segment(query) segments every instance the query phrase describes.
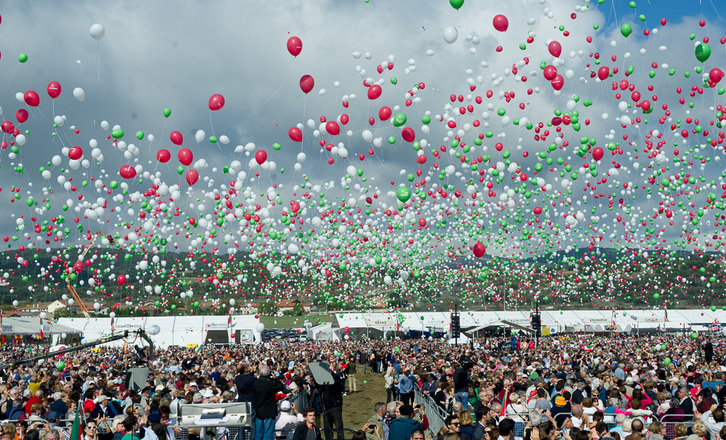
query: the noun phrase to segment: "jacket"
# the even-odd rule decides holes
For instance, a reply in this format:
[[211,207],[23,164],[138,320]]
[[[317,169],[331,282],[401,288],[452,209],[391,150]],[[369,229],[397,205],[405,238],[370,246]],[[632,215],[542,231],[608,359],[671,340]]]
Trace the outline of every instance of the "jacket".
[[390,426],[388,440],[410,440],[412,432],[417,429],[423,431],[421,424],[415,420],[403,417],[393,419]]
[[342,408],[343,402],[342,397],[343,391],[342,381],[339,372],[335,371],[331,371],[331,375],[332,375],[334,379],[334,384],[324,387],[322,392],[321,397],[326,408],[328,409],[336,407]]
[[412,392],[413,390],[413,383],[410,377],[411,376],[404,376],[406,375],[402,376],[399,382],[399,386],[398,386],[400,394],[407,394]]
[[385,386],[387,388],[392,388],[394,385],[396,372],[394,368],[391,366],[389,366],[386,371],[385,376],[384,374]]
[[[377,414],[373,414],[364,424],[372,424],[378,427],[380,432],[381,436],[385,438],[382,421]],[[365,432],[367,440],[378,440],[378,437],[373,429],[370,429]]]
[[256,415],[257,419],[275,419],[277,415],[276,393],[279,391],[284,391],[284,385],[279,381],[264,377],[260,377],[254,384],[256,409]]
[[238,374],[235,379],[235,386],[237,390],[238,398],[238,402],[250,402],[254,407],[255,403],[255,395],[254,384],[257,379],[251,374]]
[[[307,428],[307,423],[302,423],[295,429],[292,440],[307,440],[307,430],[310,428]],[[321,431],[317,426],[313,425],[313,429],[315,432],[315,436],[316,440],[322,440]]]

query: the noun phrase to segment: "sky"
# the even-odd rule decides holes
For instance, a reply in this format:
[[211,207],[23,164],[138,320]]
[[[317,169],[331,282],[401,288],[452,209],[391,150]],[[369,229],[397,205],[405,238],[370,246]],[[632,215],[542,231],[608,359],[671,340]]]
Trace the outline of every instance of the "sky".
[[[724,148],[699,147],[719,129],[709,126],[722,100],[715,87],[687,96],[723,58],[724,22],[713,2],[638,1],[634,9],[626,1],[515,0],[507,3],[466,0],[458,11],[447,1],[189,1],[179,2],[14,2],[0,8],[0,104],[3,118],[19,127],[21,140],[5,132],[2,139],[24,144],[0,150],[0,202],[3,206],[0,236],[8,235],[8,247],[82,247],[88,233],[119,234],[122,248],[139,247],[153,254],[163,249],[202,250],[233,254],[242,248],[260,256],[278,252],[270,261],[272,272],[280,270],[278,256],[321,263],[318,272],[344,261],[353,265],[421,265],[458,255],[473,261],[473,245],[482,242],[490,255],[529,256],[585,246],[720,250],[724,233],[710,194],[723,195],[720,159]],[[560,92],[544,77],[540,64],[555,66],[565,82]],[[712,56],[702,64],[695,58],[694,47],[709,36]],[[634,100],[629,89],[616,99],[612,81],[632,83],[643,98]],[[571,125],[551,126],[554,117],[578,113],[579,132]],[[403,126],[379,115],[382,106],[407,117]],[[34,224],[55,223],[60,215],[66,220],[57,230],[36,232]],[[294,36],[302,40],[302,52],[293,57],[286,44]],[[302,75],[312,75],[315,85],[307,95],[299,88]],[[51,80],[61,84],[61,95],[52,100],[45,89]],[[193,153],[191,165],[181,165],[176,156],[182,147]],[[220,93],[226,102],[221,109],[209,110],[209,98]],[[508,29],[497,31],[493,22],[500,13],[508,19]],[[104,36],[95,40],[89,31],[94,23],[103,26]],[[313,244],[297,234],[318,234],[326,242]],[[643,148],[660,133],[663,144],[647,152]],[[120,173],[122,166],[134,167],[136,177],[126,180]],[[592,76],[605,66],[613,76],[602,81]],[[27,104],[27,91],[37,91],[40,105]],[[551,132],[543,141],[527,121]],[[552,40],[561,44],[562,54],[554,57],[549,49]],[[20,108],[28,111],[28,120],[20,125],[15,115]],[[713,133],[681,135],[699,125]],[[82,148],[82,160],[69,159],[74,145]],[[289,138],[293,126],[302,132],[302,143]],[[639,104],[646,99],[655,110],[646,116]],[[169,139],[174,130],[184,137],[181,147]],[[381,86],[381,97],[370,99],[371,85]],[[164,164],[156,155],[165,148],[172,158]],[[401,187],[414,193],[409,201],[401,200]],[[621,25],[631,24],[632,36],[622,36]],[[596,146],[605,150],[602,160],[592,157]],[[335,121],[341,134],[331,134],[328,121]],[[193,186],[187,183],[192,169],[199,175]],[[84,101],[73,96],[75,88],[83,89]],[[418,143],[405,141],[407,127]],[[694,108],[677,101],[685,95]],[[252,224],[244,214],[261,216]],[[111,137],[117,127],[124,137]]]

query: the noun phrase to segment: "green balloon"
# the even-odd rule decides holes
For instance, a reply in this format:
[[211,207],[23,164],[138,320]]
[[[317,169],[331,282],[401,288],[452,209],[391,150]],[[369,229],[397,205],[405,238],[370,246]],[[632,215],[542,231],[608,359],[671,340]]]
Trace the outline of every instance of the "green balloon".
[[394,116],[393,120],[393,124],[395,127],[399,127],[407,123],[407,119],[406,115],[402,113],[399,113]]
[[625,37],[628,37],[632,32],[632,27],[630,24],[626,23],[622,25],[620,30],[622,35]]
[[399,187],[396,193],[398,200],[402,202],[403,203],[407,202],[411,197],[411,191],[408,187],[402,186],[403,187]]
[[139,130],[136,134],[137,139],[141,140],[143,139],[145,135],[143,131]]
[[171,114],[171,109],[169,108],[164,108],[163,113],[163,114],[167,119]]
[[124,131],[121,129],[116,129],[112,131],[111,136],[115,139],[119,139],[123,137],[124,135]]
[[181,165],[179,165],[177,169],[177,173],[180,175],[184,173],[184,167]]
[[18,61],[21,63],[23,63],[27,62],[28,58],[28,55],[24,53],[20,53],[18,57]]
[[29,197],[26,201],[27,206],[31,207],[34,203],[34,201],[32,197]]
[[699,43],[696,47],[695,51],[695,55],[698,60],[703,63],[704,62],[709,58],[711,54],[711,50],[710,46],[706,43]]
[[56,368],[60,371],[62,371],[65,367],[65,363],[63,361],[59,361],[56,365]]
[[450,0],[450,3],[453,8],[457,10],[458,10],[463,6],[464,2],[464,0]]
[[667,357],[667,358],[664,359],[664,366],[668,367],[671,363],[671,359]]
[[698,335],[696,332],[694,332],[691,334],[691,338],[693,339],[697,339]]
[[658,298],[659,300],[660,296],[658,293],[654,293],[656,294],[653,294],[653,298],[657,300]]

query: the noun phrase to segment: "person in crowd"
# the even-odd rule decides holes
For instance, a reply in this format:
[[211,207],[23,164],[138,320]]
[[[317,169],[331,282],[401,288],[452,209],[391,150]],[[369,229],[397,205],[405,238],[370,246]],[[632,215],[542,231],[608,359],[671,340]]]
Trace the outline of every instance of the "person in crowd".
[[280,402],[278,415],[275,424],[275,432],[294,430],[300,423],[304,422],[304,416],[298,412],[296,406],[288,400],[284,400]]
[[388,440],[409,440],[414,430],[419,430],[423,431],[421,424],[413,419],[414,408],[410,405],[405,404],[400,407],[398,411],[400,416],[396,418],[391,422],[389,430]]
[[362,430],[366,433],[366,440],[377,440],[380,438],[387,438],[383,436],[385,432],[383,427],[386,411],[386,404],[383,402],[376,402],[374,405],[374,413],[366,422]]
[[282,392],[285,388],[283,384],[278,380],[271,378],[271,372],[269,367],[264,366],[259,369],[259,379],[254,382],[255,400],[257,409],[256,414],[256,435],[255,440],[274,440],[275,436],[275,432],[274,428],[277,415],[277,411],[276,396],[278,392]]

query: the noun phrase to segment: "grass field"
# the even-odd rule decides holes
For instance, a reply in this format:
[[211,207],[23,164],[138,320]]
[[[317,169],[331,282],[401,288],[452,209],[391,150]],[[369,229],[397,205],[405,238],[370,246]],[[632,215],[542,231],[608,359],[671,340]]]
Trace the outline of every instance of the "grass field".
[[[343,423],[345,428],[356,430],[361,429],[364,424],[373,413],[373,406],[377,401],[381,401],[385,402],[386,396],[383,374],[371,374],[368,368],[365,375],[361,373],[361,365],[357,366],[357,377],[358,393],[349,394],[343,397]],[[346,438],[351,437],[347,433]]]
[[334,316],[323,314],[305,314],[307,315],[297,317],[293,316],[271,317],[273,316],[260,316],[260,322],[264,325],[266,329],[281,328],[287,328],[285,329],[303,327],[303,325],[306,320],[310,322],[311,324],[316,325],[321,323],[332,322]]

